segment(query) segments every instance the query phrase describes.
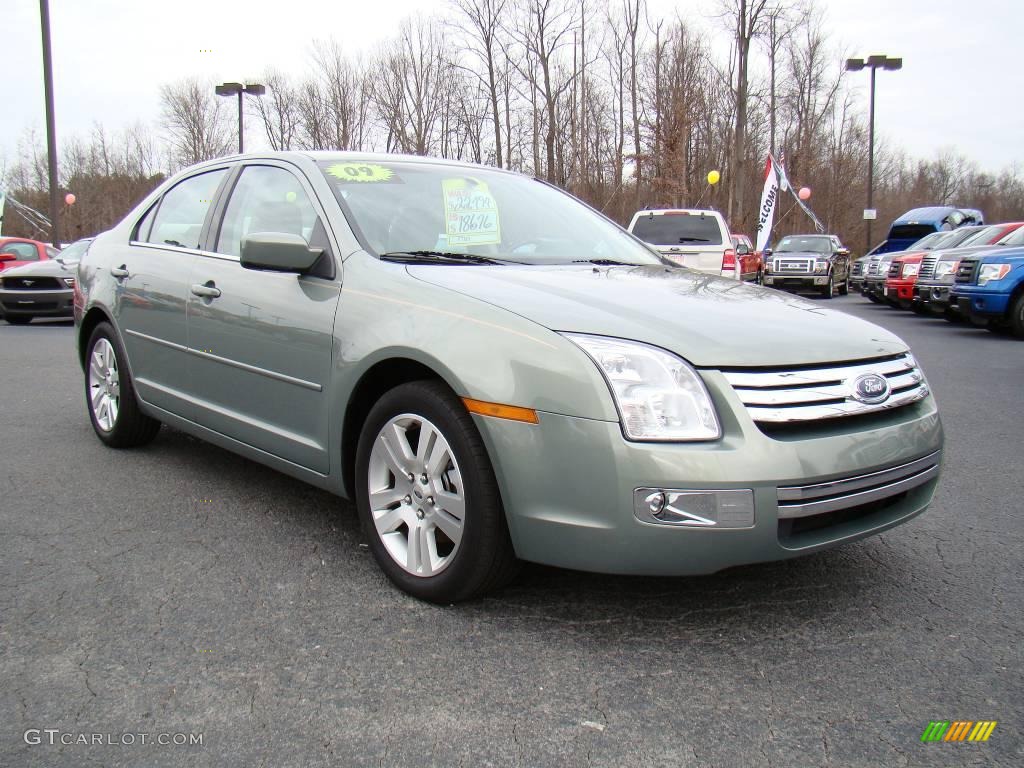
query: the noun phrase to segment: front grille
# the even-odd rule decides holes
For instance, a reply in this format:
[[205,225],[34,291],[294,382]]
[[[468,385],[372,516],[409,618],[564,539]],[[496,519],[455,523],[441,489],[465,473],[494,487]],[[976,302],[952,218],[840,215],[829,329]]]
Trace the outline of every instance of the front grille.
[[903,262],[897,260],[892,262],[889,268],[888,273],[888,277],[894,278],[900,276],[903,264]]
[[879,267],[880,261],[876,260],[873,260],[869,263],[867,272],[868,276],[877,276],[879,271]]
[[[794,369],[760,369],[722,370],[723,374],[747,409],[754,422],[771,424],[808,422],[856,416],[901,407],[924,399],[929,393],[928,385],[914,357],[907,353],[897,356],[825,366]],[[868,373],[886,378],[889,394],[879,402],[865,402],[855,397],[855,381]]]
[[938,475],[941,453],[937,451],[918,460],[870,473],[808,485],[790,486],[780,486],[777,491],[779,519],[789,519],[804,518],[853,508],[902,494],[931,480]]
[[864,268],[864,264],[860,261],[856,261],[853,265],[851,273],[851,277],[858,277],[862,275]]
[[68,287],[56,278],[48,277],[5,277],[2,282],[4,288],[12,290],[55,290]]
[[934,255],[926,255],[922,260],[919,275],[919,279],[929,279],[933,277],[935,272],[935,267],[938,260],[938,256],[933,254]]
[[980,262],[976,259],[968,259],[962,259],[956,273],[955,282],[967,284],[976,282],[976,273]]
[[780,258],[775,260],[773,270],[780,273],[808,273],[812,271],[812,266],[813,260],[809,259]]

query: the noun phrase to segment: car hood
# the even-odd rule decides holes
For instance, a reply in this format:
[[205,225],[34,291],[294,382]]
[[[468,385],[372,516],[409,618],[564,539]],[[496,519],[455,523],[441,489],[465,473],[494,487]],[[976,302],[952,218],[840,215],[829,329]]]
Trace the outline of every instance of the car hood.
[[657,266],[616,267],[566,266],[471,266],[415,265],[406,268],[414,278],[479,299],[522,316],[553,330],[594,334],[637,340],[671,350],[698,366],[711,367],[783,366],[854,360],[900,353],[908,349],[902,340],[881,328],[847,314],[784,293],[686,269]]
[[2,277],[74,277],[77,264],[71,265],[70,269],[55,259],[48,259],[3,270]]

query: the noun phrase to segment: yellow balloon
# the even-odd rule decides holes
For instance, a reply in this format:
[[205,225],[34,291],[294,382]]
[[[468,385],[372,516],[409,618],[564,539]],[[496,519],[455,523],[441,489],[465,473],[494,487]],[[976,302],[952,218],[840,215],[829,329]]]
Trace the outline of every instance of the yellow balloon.
[[721,176],[718,170],[711,170],[707,176],[707,180],[710,185],[716,185],[720,180]]

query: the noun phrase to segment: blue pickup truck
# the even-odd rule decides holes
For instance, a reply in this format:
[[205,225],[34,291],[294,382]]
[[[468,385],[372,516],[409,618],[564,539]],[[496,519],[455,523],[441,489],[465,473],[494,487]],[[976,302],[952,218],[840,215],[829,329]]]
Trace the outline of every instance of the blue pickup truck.
[[951,303],[957,307],[960,313],[968,317],[977,324],[986,326],[993,330],[1009,329],[1017,338],[1024,338],[1024,246],[983,252],[965,257],[960,261],[951,295]]
[[894,221],[891,225],[886,239],[872,250],[867,256],[905,250],[921,239],[932,233],[951,230],[964,225],[976,225],[985,223],[981,211],[970,209],[961,209],[950,206],[933,206],[913,209],[905,213]]

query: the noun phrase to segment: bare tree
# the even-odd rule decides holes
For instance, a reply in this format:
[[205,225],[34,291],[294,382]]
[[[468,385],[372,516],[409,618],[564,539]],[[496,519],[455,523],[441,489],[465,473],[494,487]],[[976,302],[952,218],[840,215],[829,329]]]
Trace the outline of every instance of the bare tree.
[[300,92],[283,73],[275,70],[268,70],[261,81],[266,85],[267,93],[263,98],[253,100],[256,112],[261,118],[267,139],[273,150],[291,150],[296,142],[300,119]]
[[161,86],[161,98],[163,106],[163,125],[170,143],[170,160],[175,167],[182,167],[227,154],[232,146],[234,138],[229,119],[224,111],[224,101],[215,96],[213,87],[195,79],[187,79]]

